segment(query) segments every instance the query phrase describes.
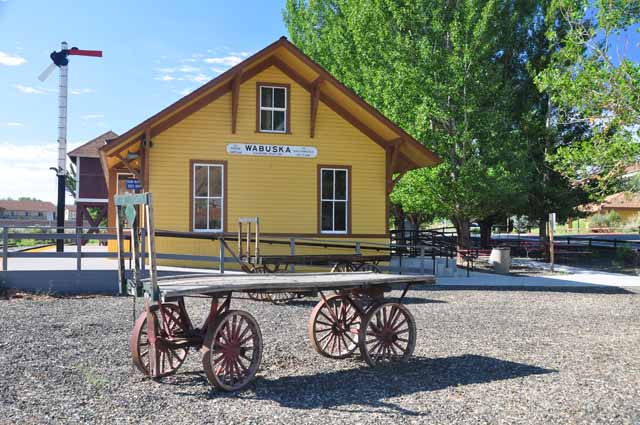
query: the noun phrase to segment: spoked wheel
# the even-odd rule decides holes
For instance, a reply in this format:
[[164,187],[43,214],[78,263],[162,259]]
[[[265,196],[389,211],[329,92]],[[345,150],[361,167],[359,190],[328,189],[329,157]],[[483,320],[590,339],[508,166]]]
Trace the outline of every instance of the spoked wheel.
[[356,271],[361,272],[365,272],[382,273],[381,269],[377,265],[370,263],[364,263],[357,267]]
[[[130,346],[133,362],[140,372],[147,376],[150,376],[149,361],[149,346],[147,316],[146,311],[143,311],[136,321],[130,339]],[[172,347],[165,342],[159,341],[157,352],[159,369],[158,372],[158,377],[166,376],[175,372],[183,363],[186,358],[189,349],[185,347]],[[186,330],[181,320],[179,307],[173,304],[162,304],[166,314],[167,325],[172,335],[177,335],[185,332]],[[154,318],[157,331],[159,337],[166,338],[169,336],[164,327],[158,305],[152,305],[150,308]]]
[[332,267],[331,271],[332,273],[341,272],[352,272],[355,270],[353,264],[348,262],[339,262]]
[[[258,301],[270,301],[270,297],[268,293],[259,291],[251,291],[246,294],[253,300]],[[264,266],[255,266],[251,271],[256,274],[267,274],[271,272]]]
[[358,346],[358,335],[361,324],[361,317],[346,295],[337,294],[320,301],[313,310],[308,323],[309,336],[315,350],[323,356],[336,359],[343,359],[351,355]]
[[392,302],[388,302],[379,305],[371,310],[366,316],[360,329],[359,337],[361,354],[369,366],[377,366],[381,364],[397,361],[405,360],[412,355],[416,342],[416,328],[415,321],[412,315],[404,305]]
[[209,382],[218,388],[227,391],[234,391],[242,389],[249,384],[257,372],[261,362],[263,344],[260,329],[255,319],[247,312],[236,310],[230,310],[222,315],[209,329],[203,347],[203,366]]
[[270,301],[271,301],[275,304],[283,304],[298,297],[298,294],[294,292],[272,292],[267,294],[269,297]]

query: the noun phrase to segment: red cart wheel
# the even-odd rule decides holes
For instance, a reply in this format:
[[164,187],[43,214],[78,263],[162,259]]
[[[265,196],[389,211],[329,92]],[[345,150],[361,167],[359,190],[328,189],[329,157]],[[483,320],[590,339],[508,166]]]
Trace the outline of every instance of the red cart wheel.
[[[246,293],[248,294],[249,298],[255,301],[270,301],[270,297],[268,293],[260,291],[250,291]],[[256,274],[266,274],[270,273],[268,269],[264,266],[255,266],[251,271]]]
[[362,263],[356,270],[356,271],[361,272],[365,272],[382,273],[382,270],[377,265],[370,263]]
[[[149,365],[149,347],[147,317],[146,311],[143,311],[136,321],[130,339],[130,346],[133,362],[140,372],[147,376],[150,376]],[[178,348],[174,348],[161,341],[158,345],[157,355],[159,356],[158,362],[159,366],[158,377],[166,376],[175,372],[183,363],[186,358],[188,352],[188,348],[182,347]],[[186,330],[181,319],[179,307],[173,304],[162,304],[166,314],[167,325],[172,335],[176,335],[182,333]],[[155,319],[156,328],[160,337],[165,338],[169,336],[163,325],[158,305],[153,305],[150,307]]]
[[414,318],[407,308],[403,304],[388,302],[379,305],[371,310],[366,316],[360,329],[359,337],[361,354],[369,366],[375,366],[389,362],[404,360],[411,356],[414,350],[416,342],[416,327]]
[[316,305],[311,314],[308,325],[309,336],[315,350],[323,356],[336,359],[344,359],[353,353],[358,346],[358,335],[361,324],[361,316],[350,302],[347,296],[342,294],[337,294],[326,298],[326,303],[323,299]]
[[230,310],[223,314],[209,329],[203,345],[203,353],[202,362],[209,382],[218,388],[227,391],[234,391],[242,389],[249,384],[256,374],[261,362],[263,342],[259,327],[255,319],[247,312],[236,310]]
[[284,304],[293,299],[298,298],[298,294],[294,292],[285,292],[279,291],[277,292],[272,292],[268,293],[269,300],[275,304]]
[[353,272],[355,269],[352,263],[348,262],[339,262],[332,267],[331,271],[332,273],[341,272]]

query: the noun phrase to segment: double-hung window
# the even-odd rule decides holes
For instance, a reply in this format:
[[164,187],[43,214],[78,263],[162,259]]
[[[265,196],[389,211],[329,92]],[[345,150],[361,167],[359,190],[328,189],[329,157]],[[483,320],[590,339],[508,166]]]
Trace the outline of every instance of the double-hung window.
[[223,230],[224,184],[224,168],[223,164],[205,164],[193,163],[193,168],[192,215],[193,231],[200,231],[219,232]]
[[259,85],[259,128],[261,132],[286,133],[288,124],[287,119],[288,98],[287,87],[264,85]]
[[320,168],[320,195],[321,233],[347,233],[348,226],[349,188],[349,170],[336,168]]

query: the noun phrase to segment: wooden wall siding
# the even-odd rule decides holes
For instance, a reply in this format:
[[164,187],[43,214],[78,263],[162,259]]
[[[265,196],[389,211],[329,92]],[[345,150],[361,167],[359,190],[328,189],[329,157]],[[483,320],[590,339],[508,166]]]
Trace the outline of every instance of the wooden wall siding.
[[79,197],[86,199],[107,199],[107,188],[101,163],[98,158],[91,158],[83,157],[80,158],[79,191]]
[[[321,102],[318,107],[315,137],[310,139],[310,115],[311,99],[308,92],[276,68],[271,67],[240,85],[236,134],[231,133],[231,93],[226,94],[154,138],[150,164],[150,191],[154,193],[156,228],[189,231],[190,203],[189,160],[228,161],[227,172],[228,191],[226,224],[229,232],[237,231],[237,218],[245,216],[260,216],[261,231],[265,233],[316,234],[317,230],[317,164],[343,164],[352,166],[351,239],[362,235],[386,235],[386,153],[383,149]],[[256,81],[266,81],[291,85],[290,111],[292,134],[255,133]],[[232,142],[299,145],[318,147],[318,157],[313,159],[227,155],[225,146]],[[212,243],[171,240],[159,240],[159,248],[191,249],[191,252],[217,256]]]

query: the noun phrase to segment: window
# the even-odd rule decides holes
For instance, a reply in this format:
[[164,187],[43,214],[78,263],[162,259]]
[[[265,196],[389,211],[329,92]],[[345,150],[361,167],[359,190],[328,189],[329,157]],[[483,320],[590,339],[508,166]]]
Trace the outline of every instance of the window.
[[193,163],[192,200],[192,225],[193,231],[209,231],[218,232],[223,230],[224,182],[224,164],[207,164]]
[[349,169],[327,168],[320,168],[320,229],[321,233],[347,233],[349,216]]
[[258,85],[258,102],[259,108],[258,115],[259,125],[258,127],[260,132],[264,132],[287,133],[288,129],[288,97],[289,87],[285,86],[267,85]]
[[133,194],[136,192],[132,189],[128,189],[126,184],[127,180],[131,180],[135,178],[133,174],[125,173],[117,173],[117,194],[124,194],[128,193]]

